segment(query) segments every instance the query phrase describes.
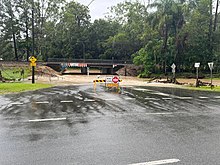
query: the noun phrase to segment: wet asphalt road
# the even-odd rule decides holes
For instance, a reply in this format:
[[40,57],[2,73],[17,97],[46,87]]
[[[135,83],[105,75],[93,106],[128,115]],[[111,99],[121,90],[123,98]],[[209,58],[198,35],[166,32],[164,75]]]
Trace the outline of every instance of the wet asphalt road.
[[[54,165],[123,165],[167,159],[179,159],[180,161],[172,164],[183,165],[216,165],[220,164],[220,135],[220,93],[211,93],[185,90],[181,89],[146,87],[136,87],[124,88],[121,94],[105,91],[104,87],[98,87],[95,93],[93,87],[89,85],[82,86],[58,87],[19,94],[0,96],[0,165],[44,165],[42,164]],[[40,121],[37,119],[56,119],[59,121]]]

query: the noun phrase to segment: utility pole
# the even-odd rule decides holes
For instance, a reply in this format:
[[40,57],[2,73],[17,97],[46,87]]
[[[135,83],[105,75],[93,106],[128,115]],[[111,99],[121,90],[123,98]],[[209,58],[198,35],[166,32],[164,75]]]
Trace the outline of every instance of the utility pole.
[[35,40],[35,34],[34,21],[34,0],[32,0],[32,56],[34,56]]

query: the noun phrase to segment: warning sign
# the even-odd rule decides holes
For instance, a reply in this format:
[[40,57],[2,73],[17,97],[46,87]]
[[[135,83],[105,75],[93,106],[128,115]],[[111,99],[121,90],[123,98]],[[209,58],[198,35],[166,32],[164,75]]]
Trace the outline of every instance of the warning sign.
[[119,79],[116,75],[114,78],[113,76],[112,82],[117,83],[119,82]]
[[30,64],[32,67],[36,67],[36,63],[37,59],[33,56],[29,57]]

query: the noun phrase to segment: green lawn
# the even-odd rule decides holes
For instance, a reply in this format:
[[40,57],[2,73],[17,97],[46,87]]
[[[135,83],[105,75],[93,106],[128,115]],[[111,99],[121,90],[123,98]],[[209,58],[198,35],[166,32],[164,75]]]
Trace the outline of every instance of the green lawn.
[[[26,68],[9,68],[2,70],[1,69],[2,76],[6,79],[10,80],[14,80],[19,79],[26,78],[31,75],[31,71],[27,66]],[[24,74],[21,74],[22,69],[23,69],[24,73],[23,71]]]
[[48,84],[33,84],[17,83],[0,83],[0,94],[13,93],[17,92],[21,92],[35,90],[39,89],[52,87],[52,85]]
[[220,92],[220,86],[214,87],[212,90],[210,86],[201,86],[199,87],[188,87],[188,89],[195,90],[209,91],[211,91]]

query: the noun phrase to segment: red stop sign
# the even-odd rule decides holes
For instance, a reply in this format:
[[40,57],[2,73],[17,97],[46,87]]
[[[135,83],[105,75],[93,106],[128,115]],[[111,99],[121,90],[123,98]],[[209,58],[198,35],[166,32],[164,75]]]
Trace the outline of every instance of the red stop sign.
[[114,76],[112,80],[114,83],[118,83],[119,79],[116,75],[115,78]]

